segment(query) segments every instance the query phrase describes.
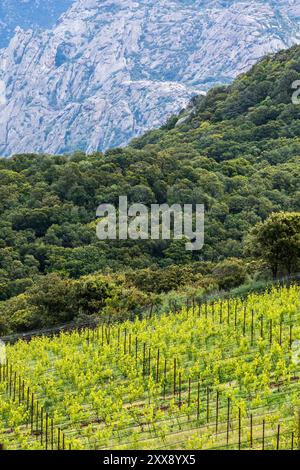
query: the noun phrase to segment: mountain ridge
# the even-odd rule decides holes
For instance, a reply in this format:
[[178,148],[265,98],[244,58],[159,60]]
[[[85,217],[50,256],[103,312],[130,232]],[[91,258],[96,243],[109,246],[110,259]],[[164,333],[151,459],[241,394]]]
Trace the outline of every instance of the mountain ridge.
[[6,85],[6,103],[0,105],[0,154],[5,156],[25,152],[67,153],[77,149],[89,152],[125,145],[133,138],[154,127],[159,127],[171,116],[186,106],[193,95],[207,90],[215,83],[230,83],[237,74],[247,70],[259,57],[300,42],[300,0],[255,2],[250,5],[237,1],[197,0],[193,1],[167,0],[163,2],[122,0],[76,0],[51,29],[42,31],[17,29],[7,48],[0,51],[0,78]]
[[61,14],[65,12],[70,6],[74,0],[1,0],[0,9],[0,48],[7,47],[11,38],[14,36],[15,27],[20,27],[24,29],[45,29],[55,24]]

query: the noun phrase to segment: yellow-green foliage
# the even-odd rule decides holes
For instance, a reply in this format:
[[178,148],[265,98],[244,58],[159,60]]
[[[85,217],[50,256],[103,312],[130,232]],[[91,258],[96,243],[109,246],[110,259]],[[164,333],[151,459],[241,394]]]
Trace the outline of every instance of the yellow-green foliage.
[[[254,448],[262,449],[262,425],[265,420],[265,448],[276,448],[278,427],[280,423],[280,448],[290,448],[297,438],[297,414],[300,406],[298,376],[297,342],[300,338],[300,287],[275,289],[262,295],[250,295],[247,300],[220,301],[208,306],[195,305],[190,309],[138,321],[102,327],[94,331],[88,330],[63,334],[54,338],[36,338],[28,343],[21,341],[7,348],[7,357],[14,370],[23,378],[39,402],[64,432],[68,444],[77,449],[126,448],[166,449],[207,448],[249,448],[251,444],[250,423],[252,414],[252,444]],[[9,448],[32,448],[34,439],[23,425],[28,419],[23,407],[8,401],[6,389],[2,384],[0,403],[1,433],[0,440]],[[239,421],[241,430],[240,445],[238,437]]]

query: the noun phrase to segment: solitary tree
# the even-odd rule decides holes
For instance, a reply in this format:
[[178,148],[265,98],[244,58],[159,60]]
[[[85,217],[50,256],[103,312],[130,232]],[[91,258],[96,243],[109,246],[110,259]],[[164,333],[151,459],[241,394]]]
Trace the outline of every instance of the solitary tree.
[[281,212],[279,213],[274,213],[265,221],[256,225],[246,239],[246,251],[253,256],[263,259],[268,265],[272,271],[274,279],[276,279],[280,270],[284,270],[289,275],[296,270],[300,260],[300,212],[290,213]]

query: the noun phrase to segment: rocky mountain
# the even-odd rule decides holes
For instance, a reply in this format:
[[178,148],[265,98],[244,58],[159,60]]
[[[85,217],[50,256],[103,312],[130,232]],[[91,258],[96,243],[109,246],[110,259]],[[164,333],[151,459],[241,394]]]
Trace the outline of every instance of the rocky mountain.
[[1,0],[0,7],[0,47],[6,47],[14,33],[15,28],[19,26],[25,29],[32,28],[34,29],[41,28],[45,29],[53,26],[56,22],[62,13],[64,13],[74,0]]
[[[184,107],[192,96],[218,83],[228,83],[238,74],[247,70],[262,56],[300,42],[300,0],[256,0],[252,2],[211,0],[73,0],[72,4],[53,25],[45,29],[18,27],[7,47],[0,50],[0,76],[3,91],[0,101],[0,154],[5,155],[29,151],[59,153],[80,149],[90,152],[124,144],[147,129],[159,126],[172,114]],[[48,4],[61,3],[48,0]]]

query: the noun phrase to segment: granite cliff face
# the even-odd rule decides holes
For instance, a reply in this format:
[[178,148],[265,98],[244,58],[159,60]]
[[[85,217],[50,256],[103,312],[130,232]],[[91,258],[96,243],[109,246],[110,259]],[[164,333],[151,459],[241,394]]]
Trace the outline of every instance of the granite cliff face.
[[238,1],[189,0],[76,0],[51,27],[25,29],[17,28],[7,47],[0,50],[0,78],[4,89],[0,101],[0,155],[24,152],[69,152],[78,148],[89,152],[126,144],[131,138],[165,122],[168,116],[177,112],[187,104],[191,97],[217,83],[228,83],[238,74],[249,69],[261,56],[300,42],[300,0],[242,2]]
[[32,28],[36,29],[41,28],[45,29],[53,26],[61,15],[63,13],[70,7],[74,0],[1,0],[0,5],[0,48],[7,47],[9,41],[14,34],[14,29],[18,26],[24,29]]

